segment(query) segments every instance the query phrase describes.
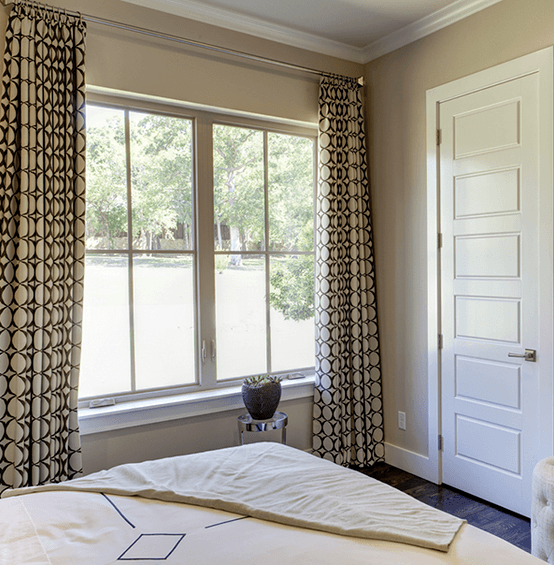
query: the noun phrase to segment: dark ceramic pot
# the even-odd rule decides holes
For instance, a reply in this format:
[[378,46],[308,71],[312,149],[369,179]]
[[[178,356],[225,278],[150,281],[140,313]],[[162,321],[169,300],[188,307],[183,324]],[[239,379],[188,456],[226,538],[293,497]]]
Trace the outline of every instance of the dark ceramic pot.
[[250,386],[246,384],[242,384],[242,398],[247,409],[252,418],[256,420],[263,420],[272,418],[278,406],[281,395],[281,382],[271,382],[261,386]]

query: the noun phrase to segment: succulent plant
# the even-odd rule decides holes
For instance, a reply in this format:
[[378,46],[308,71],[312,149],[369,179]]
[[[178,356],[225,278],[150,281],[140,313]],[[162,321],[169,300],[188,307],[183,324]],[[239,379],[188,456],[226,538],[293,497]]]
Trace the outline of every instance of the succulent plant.
[[244,379],[243,383],[250,387],[261,387],[268,384],[272,383],[276,383],[281,381],[283,377],[276,375],[263,374],[259,375],[250,376]]
[[241,391],[244,404],[253,420],[264,420],[272,418],[278,406],[281,395],[281,384],[282,376],[278,376],[266,374],[261,374],[248,377],[244,379]]

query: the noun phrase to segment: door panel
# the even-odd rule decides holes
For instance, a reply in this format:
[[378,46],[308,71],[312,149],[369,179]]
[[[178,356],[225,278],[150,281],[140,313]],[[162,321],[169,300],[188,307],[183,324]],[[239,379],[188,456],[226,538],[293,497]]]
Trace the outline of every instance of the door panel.
[[441,298],[443,345],[441,360],[441,390],[443,453],[443,482],[525,515],[530,513],[531,478],[538,451],[540,354],[536,363],[508,356],[509,352],[522,355],[525,348],[537,349],[539,345],[539,262],[538,148],[537,75],[529,75],[441,103],[439,118],[443,141],[440,147],[440,193],[443,246],[441,253]]
[[[521,100],[516,98],[487,106],[480,106],[458,114],[454,116],[453,126],[454,140],[454,153],[455,159],[459,159],[503,149],[520,146],[521,142],[519,123],[520,123],[520,108]],[[479,131],[479,135],[475,136],[475,131]]]
[[496,361],[468,358],[458,355],[456,359],[455,374],[455,395],[457,399],[466,400],[470,402],[494,404],[498,406],[515,410],[521,410],[521,377],[521,368],[512,364],[504,363]]
[[454,242],[455,264],[455,273],[456,279],[472,277],[478,279],[495,278],[518,278],[520,274],[520,239],[519,234],[492,235],[463,236],[456,237]]
[[486,171],[481,173],[457,176],[454,180],[454,219],[473,218],[471,217],[500,215],[518,212],[520,199],[520,169],[516,167],[503,170]]
[[[454,313],[455,319],[454,338],[473,340],[482,340],[492,342],[499,342],[519,344],[521,332],[520,325],[520,301],[516,299],[504,299],[469,296],[455,296],[456,301]],[[456,343],[461,347],[468,344]]]
[[[458,415],[456,423],[457,447],[457,456],[482,465],[486,465],[516,474],[520,472],[520,440],[521,432],[510,428]],[[479,441],[474,440],[479,437]]]

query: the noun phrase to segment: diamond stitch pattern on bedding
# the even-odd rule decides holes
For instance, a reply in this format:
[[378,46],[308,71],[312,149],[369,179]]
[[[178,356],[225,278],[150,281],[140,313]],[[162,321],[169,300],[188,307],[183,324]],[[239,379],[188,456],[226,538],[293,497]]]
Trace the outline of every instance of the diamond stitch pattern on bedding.
[[[63,483],[6,491],[1,496],[6,497],[36,492],[71,490],[147,498],[202,506],[293,526],[360,538],[394,541],[446,551],[464,522],[430,507],[395,489],[363,475],[312,455],[284,445],[273,443],[255,443],[249,445],[178,457],[126,465]],[[315,476],[318,480],[305,480]]]

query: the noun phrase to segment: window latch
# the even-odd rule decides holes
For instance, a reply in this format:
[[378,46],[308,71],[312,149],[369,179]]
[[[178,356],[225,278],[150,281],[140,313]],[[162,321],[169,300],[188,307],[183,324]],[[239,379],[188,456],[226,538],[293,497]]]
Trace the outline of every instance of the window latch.
[[206,344],[205,340],[202,341],[202,346],[201,353],[202,363],[205,363],[207,357]]
[[215,339],[212,339],[211,342],[211,357],[212,361],[215,361],[216,355],[216,346]]

